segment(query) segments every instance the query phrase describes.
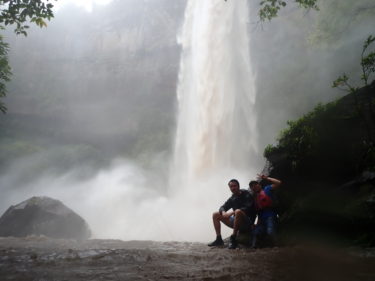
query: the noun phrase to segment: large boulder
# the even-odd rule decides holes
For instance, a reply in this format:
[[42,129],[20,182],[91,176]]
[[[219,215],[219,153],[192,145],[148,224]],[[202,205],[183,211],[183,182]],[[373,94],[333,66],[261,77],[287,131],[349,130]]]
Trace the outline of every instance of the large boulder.
[[86,239],[90,237],[91,233],[88,225],[83,218],[67,207],[60,201],[47,197],[33,197],[14,206],[10,206],[6,212],[0,217],[0,236],[5,236],[24,237],[30,235],[43,235],[55,238],[80,239]]

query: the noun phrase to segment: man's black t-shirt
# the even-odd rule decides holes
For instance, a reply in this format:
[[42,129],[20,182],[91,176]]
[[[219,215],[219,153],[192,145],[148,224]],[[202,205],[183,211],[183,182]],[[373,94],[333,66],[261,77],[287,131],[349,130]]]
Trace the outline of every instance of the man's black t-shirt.
[[241,190],[241,194],[237,196],[233,194],[220,208],[220,210],[228,211],[229,209],[233,209],[234,211],[238,209],[240,209],[245,212],[246,215],[253,221],[255,220],[256,212],[255,210],[254,199],[250,192],[248,190],[242,189]]

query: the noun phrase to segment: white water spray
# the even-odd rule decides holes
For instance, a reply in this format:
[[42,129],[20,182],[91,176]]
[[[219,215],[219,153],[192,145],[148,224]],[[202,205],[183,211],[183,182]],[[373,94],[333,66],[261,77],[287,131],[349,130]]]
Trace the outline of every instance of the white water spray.
[[172,170],[173,177],[172,182],[193,182],[217,175],[221,171],[235,170],[245,171],[249,177],[254,176],[249,174],[250,167],[256,165],[254,156],[256,151],[255,120],[254,106],[255,98],[254,80],[249,57],[249,34],[247,26],[248,18],[248,5],[246,0],[225,1],[221,0],[190,0],[187,7],[181,40],[183,51],[180,67],[178,93],[179,111],[175,149],[175,156]]

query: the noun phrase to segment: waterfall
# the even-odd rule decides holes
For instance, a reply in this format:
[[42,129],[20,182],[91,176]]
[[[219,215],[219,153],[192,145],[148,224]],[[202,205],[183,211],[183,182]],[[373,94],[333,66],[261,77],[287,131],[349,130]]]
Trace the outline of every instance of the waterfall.
[[179,82],[177,90],[178,104],[178,117],[174,156],[172,167],[172,182],[194,182],[214,175],[222,171],[234,170],[249,171],[250,166],[254,164],[256,152],[256,140],[255,129],[256,117],[254,111],[255,96],[254,77],[250,63],[249,36],[247,22],[249,21],[247,0],[233,0],[229,1],[219,0],[189,0],[185,13],[185,20],[179,41],[182,46],[182,55],[180,65]]
[[[217,210],[230,195],[227,183],[231,178],[237,178],[244,189],[263,163],[258,162],[256,126],[254,78],[251,67],[248,25],[248,0],[189,0],[185,12],[185,20],[179,40],[182,47],[178,89],[178,114],[174,156],[170,169],[170,183],[166,182],[164,175],[159,173],[164,170],[162,164],[158,170],[144,170],[132,161],[121,159],[114,161],[111,167],[98,172],[95,176],[81,179],[79,169],[75,169],[67,174],[57,177],[54,172],[42,174],[15,191],[11,188],[14,184],[19,185],[18,173],[14,172],[0,178],[1,184],[6,182],[9,187],[3,197],[13,199],[26,196],[43,195],[60,199],[65,202],[86,219],[93,230],[96,238],[117,238],[127,240],[193,241],[207,242],[215,237],[212,221],[212,213]],[[40,154],[41,160],[32,155],[16,168],[28,180],[28,172],[34,163],[44,159],[44,154]],[[156,167],[162,160],[149,159]],[[222,227],[224,238],[229,228]]]

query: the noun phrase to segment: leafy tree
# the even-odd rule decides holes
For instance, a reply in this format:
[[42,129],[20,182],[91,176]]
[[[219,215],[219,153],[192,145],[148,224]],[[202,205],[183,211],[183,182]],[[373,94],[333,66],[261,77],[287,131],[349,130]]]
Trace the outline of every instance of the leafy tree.
[[[269,21],[278,16],[278,13],[282,8],[287,6],[287,0],[261,0],[259,4],[260,4],[261,7],[258,13],[261,21],[269,20]],[[294,0],[294,2],[298,4],[301,7],[307,9],[313,9],[318,10],[317,1],[319,0]],[[288,1],[291,2],[291,0]],[[227,1],[229,0],[224,0]]]
[[[368,53],[368,49],[375,40],[375,36],[370,35],[364,42],[362,50],[360,63],[362,72],[361,79],[364,83],[364,87],[369,85],[369,80],[375,73],[375,50]],[[360,88],[351,85],[348,81],[349,81],[349,77],[344,73],[343,75],[338,77],[335,81],[333,81],[332,87],[341,89],[350,93],[354,93]]]
[[26,30],[30,27],[25,23],[29,22],[34,23],[40,27],[46,26],[45,19],[49,20],[54,16],[52,11],[53,5],[50,0],[5,0],[0,2],[1,9],[0,16],[0,26],[3,27],[7,25],[15,24],[16,26],[15,30],[16,34],[20,34],[27,35]]
[[[2,98],[6,96],[6,89],[5,82],[6,82],[10,80],[11,72],[10,66],[9,66],[7,54],[9,49],[8,44],[3,41],[3,38],[0,34],[0,98]],[[4,113],[6,112],[6,108],[3,102],[0,101],[0,111]]]
[[[357,112],[362,119],[365,125],[367,132],[370,147],[375,146],[375,140],[373,134],[375,122],[375,111],[373,107],[374,103],[375,102],[373,98],[369,97],[363,100],[359,100],[357,96],[358,94],[359,87],[354,86],[349,83],[349,77],[345,73],[334,80],[332,86],[334,88],[338,88],[345,91],[353,94],[355,98],[356,108]],[[369,79],[374,76],[375,72],[375,50],[369,52],[369,48],[375,41],[375,36],[370,35],[364,42],[362,50],[360,63],[362,72],[361,79],[364,83],[364,87],[369,86]]]
[[288,157],[291,162],[294,170],[298,166],[300,162],[303,162],[305,158],[311,157],[316,153],[315,149],[318,145],[319,133],[318,135],[316,123],[320,123],[330,109],[335,106],[335,103],[330,103],[325,105],[319,104],[314,108],[314,110],[304,115],[296,121],[291,120],[287,121],[288,128],[281,131],[277,140],[278,144],[277,146],[269,145],[265,148],[263,156],[268,159],[271,155],[279,150],[284,150],[288,152]]
[[[52,11],[53,5],[50,0],[4,0],[0,2],[0,29],[4,29],[7,25],[15,25],[14,33],[18,34],[27,35],[26,31],[29,27],[28,23],[33,23],[40,27],[46,26],[45,20],[49,20],[54,16]],[[10,80],[11,74],[11,69],[8,60],[8,54],[9,48],[8,44],[4,42],[3,38],[0,34],[0,98],[6,97],[6,88],[5,83]],[[6,112],[6,108],[3,102],[0,101],[0,111],[4,113]]]
[[[269,20],[269,21],[276,17],[277,17],[279,12],[282,8],[287,6],[287,1],[283,0],[263,0],[259,2],[261,7],[259,11],[259,16],[261,21]],[[294,2],[298,4],[301,7],[307,9],[313,9],[318,10],[317,1],[318,0],[294,0]],[[291,2],[290,0],[288,1]]]

